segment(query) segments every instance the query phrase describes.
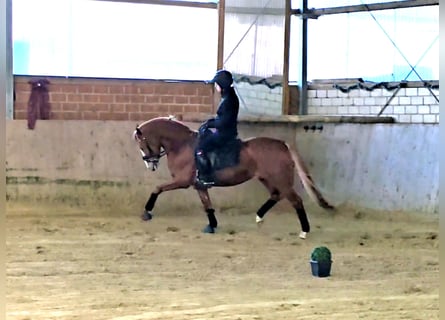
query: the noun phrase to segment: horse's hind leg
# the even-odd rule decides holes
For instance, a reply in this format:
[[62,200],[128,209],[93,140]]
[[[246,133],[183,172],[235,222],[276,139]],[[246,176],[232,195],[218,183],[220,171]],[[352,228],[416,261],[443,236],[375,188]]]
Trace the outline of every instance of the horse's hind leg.
[[310,230],[310,226],[304,206],[301,197],[296,193],[294,189],[292,189],[287,193],[286,197],[291,203],[293,207],[294,207],[299,218],[302,230],[300,233],[299,237],[303,239],[307,238],[306,237],[306,235]]
[[214,233],[218,223],[216,217],[214,213],[215,211],[212,206],[212,205],[207,189],[197,189],[200,198],[206,212],[209,224],[202,230],[205,233]]
[[278,192],[279,191],[274,190],[271,194],[270,198],[258,209],[256,216],[256,223],[258,224],[262,224],[260,223],[264,222],[264,217],[267,212],[273,207],[274,207],[276,203],[280,200],[280,196]]
[[281,200],[281,196],[279,191],[275,188],[271,187],[269,182],[265,179],[259,179],[268,190],[270,193],[270,198],[259,208],[257,212],[256,219],[257,224],[262,224],[260,223],[264,222],[264,217],[269,210],[273,207],[274,207],[277,202]]

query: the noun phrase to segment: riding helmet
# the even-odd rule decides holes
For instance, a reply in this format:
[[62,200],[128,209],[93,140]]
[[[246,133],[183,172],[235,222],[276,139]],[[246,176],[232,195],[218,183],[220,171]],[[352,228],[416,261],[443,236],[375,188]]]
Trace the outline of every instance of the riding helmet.
[[208,81],[208,83],[216,83],[223,89],[229,88],[232,85],[233,81],[233,77],[231,73],[229,71],[225,70],[218,70],[212,80]]

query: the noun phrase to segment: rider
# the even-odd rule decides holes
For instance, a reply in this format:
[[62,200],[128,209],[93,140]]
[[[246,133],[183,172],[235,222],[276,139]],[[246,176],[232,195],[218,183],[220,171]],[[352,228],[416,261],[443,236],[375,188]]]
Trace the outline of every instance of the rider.
[[[222,146],[229,141],[237,138],[238,133],[237,126],[239,107],[239,99],[235,92],[233,85],[233,76],[228,70],[218,70],[212,80],[207,83],[214,83],[216,90],[221,93],[221,100],[218,106],[216,117],[209,119],[202,124],[199,130],[200,137],[196,151],[196,157],[199,167],[197,178],[197,183],[203,186],[210,186],[215,183],[211,174],[210,162],[206,154],[212,150]],[[215,128],[210,134],[201,134],[210,128]]]

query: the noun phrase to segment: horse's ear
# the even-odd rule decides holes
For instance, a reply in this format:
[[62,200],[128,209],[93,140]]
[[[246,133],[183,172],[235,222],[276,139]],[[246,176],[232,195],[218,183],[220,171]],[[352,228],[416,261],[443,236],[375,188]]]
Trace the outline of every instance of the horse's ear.
[[134,132],[133,133],[133,139],[137,141],[140,141],[142,136],[142,132],[138,126],[137,126]]

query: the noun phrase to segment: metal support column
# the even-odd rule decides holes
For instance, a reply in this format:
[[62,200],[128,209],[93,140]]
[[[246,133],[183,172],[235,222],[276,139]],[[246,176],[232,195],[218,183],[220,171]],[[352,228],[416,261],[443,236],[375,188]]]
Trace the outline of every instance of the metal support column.
[[308,111],[307,94],[308,89],[307,80],[307,57],[308,47],[307,49],[308,37],[307,30],[308,18],[307,14],[308,10],[308,0],[301,0],[301,28],[301,36],[300,59],[301,63],[300,67],[301,69],[299,78],[300,92],[299,115],[306,115]]

